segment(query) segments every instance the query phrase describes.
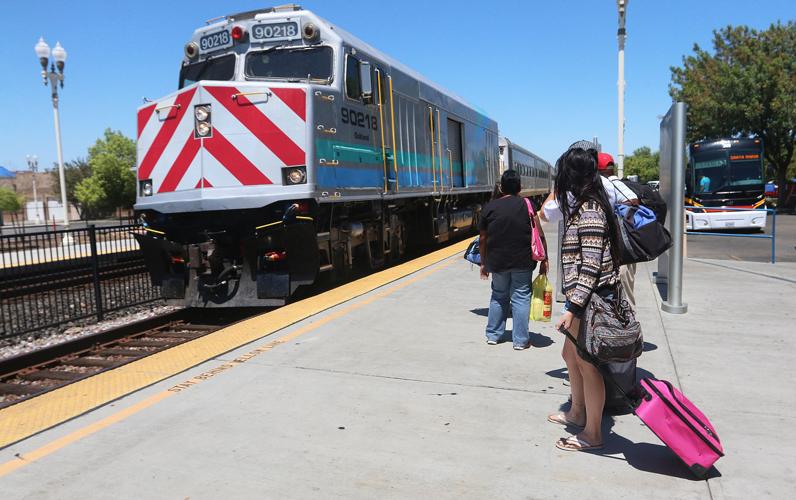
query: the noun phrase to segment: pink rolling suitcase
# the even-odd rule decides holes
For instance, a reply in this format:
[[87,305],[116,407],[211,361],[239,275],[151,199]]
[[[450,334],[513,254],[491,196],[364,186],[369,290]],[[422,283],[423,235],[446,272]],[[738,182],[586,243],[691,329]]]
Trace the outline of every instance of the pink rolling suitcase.
[[[642,378],[630,394],[625,393],[608,371],[601,369],[599,364],[588,353],[584,353],[601,372],[625,397],[627,403],[633,411],[661,441],[673,451],[698,478],[705,478],[715,462],[724,455],[722,445],[714,428],[702,412],[668,381],[648,377]],[[562,328],[562,332],[577,345],[571,334]]]
[[713,464],[724,455],[720,440],[712,425],[702,412],[668,381],[648,377],[642,378],[637,389],[640,399],[631,403],[634,408],[634,412],[650,429],[665,444],[682,460],[697,477],[705,478]]

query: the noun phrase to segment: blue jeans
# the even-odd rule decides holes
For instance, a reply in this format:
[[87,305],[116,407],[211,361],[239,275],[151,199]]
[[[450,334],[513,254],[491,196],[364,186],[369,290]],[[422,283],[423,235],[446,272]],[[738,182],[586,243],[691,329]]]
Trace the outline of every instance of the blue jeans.
[[512,337],[514,346],[526,346],[531,342],[528,329],[530,309],[531,289],[531,280],[532,270],[511,270],[502,272],[492,272],[492,290],[486,332],[487,340],[499,341],[505,333],[505,326],[509,311],[512,311],[513,324]]

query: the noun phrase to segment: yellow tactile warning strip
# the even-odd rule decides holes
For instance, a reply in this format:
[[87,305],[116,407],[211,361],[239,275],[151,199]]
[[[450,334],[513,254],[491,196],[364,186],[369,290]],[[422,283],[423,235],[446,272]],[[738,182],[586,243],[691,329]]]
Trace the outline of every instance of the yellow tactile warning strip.
[[383,286],[464,251],[470,241],[463,241],[414,260],[377,273],[318,295],[236,324],[195,340],[45,394],[0,410],[0,449],[145,387],[177,374],[210,359],[279,331],[295,323]]
[[277,339],[255,348],[229,361],[198,374],[183,382],[179,383],[164,391],[155,394],[137,403],[50,442],[30,452],[15,455],[15,458],[0,465],[0,478],[23,467],[49,455],[69,445],[106,428],[158,403],[163,400],[249,361],[281,344],[286,343],[319,327],[390,294],[452,264],[453,260],[447,262],[420,273],[367,298],[353,303],[291,332]]

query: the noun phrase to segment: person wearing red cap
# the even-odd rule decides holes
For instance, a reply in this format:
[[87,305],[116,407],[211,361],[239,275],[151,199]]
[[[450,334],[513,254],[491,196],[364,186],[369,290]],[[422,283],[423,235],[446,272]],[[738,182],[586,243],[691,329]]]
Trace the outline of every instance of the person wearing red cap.
[[[598,170],[600,174],[611,182],[616,192],[618,203],[628,202],[631,203],[638,201],[637,195],[630,190],[615,174],[615,164],[611,155],[607,153],[598,153]],[[620,280],[626,293],[627,298],[634,308],[635,306],[634,285],[635,281],[636,263],[624,265],[620,267]]]

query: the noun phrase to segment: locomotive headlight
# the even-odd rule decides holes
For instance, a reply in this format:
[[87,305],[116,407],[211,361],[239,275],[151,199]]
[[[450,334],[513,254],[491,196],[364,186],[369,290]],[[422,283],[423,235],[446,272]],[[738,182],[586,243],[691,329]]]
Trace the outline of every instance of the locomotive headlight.
[[211,131],[211,128],[209,124],[205,122],[199,122],[196,126],[196,131],[197,135],[201,137],[205,137],[209,135]]
[[201,104],[194,106],[195,130],[194,138],[200,138],[209,137],[212,132],[211,118],[212,116],[210,104]]
[[198,121],[206,121],[210,115],[210,111],[209,106],[197,106],[195,109],[195,116]]
[[285,184],[289,185],[293,185],[306,183],[306,169],[303,167],[290,167],[283,170]]
[[185,54],[188,59],[193,59],[197,57],[199,53],[199,45],[195,42],[189,42],[184,49]]
[[320,38],[320,31],[313,23],[309,23],[302,26],[302,36],[306,41],[311,42],[317,42]]
[[153,192],[153,186],[151,178],[150,179],[140,181],[140,196],[145,197],[152,196]]

